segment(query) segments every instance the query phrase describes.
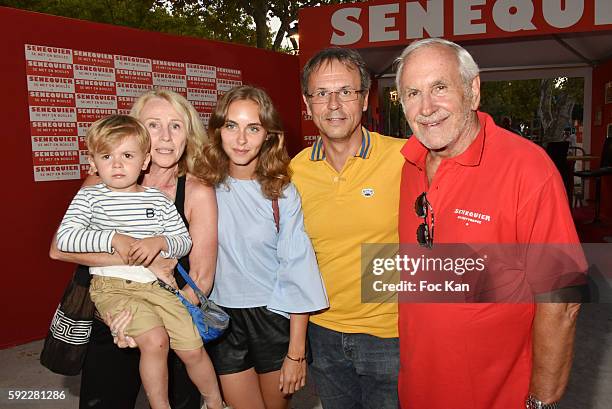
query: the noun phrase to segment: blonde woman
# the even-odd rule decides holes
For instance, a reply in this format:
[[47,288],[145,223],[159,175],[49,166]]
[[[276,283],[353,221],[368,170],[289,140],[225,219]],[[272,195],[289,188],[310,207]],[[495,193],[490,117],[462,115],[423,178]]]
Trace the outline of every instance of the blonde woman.
[[[204,184],[191,174],[199,161],[206,138],[205,131],[197,113],[188,101],[179,94],[164,90],[154,90],[141,95],[134,104],[130,114],[143,122],[151,137],[151,164],[143,174],[140,185],[160,189],[174,201],[178,211],[188,228],[193,244],[190,254],[180,260],[201,289],[209,293],[213,281],[217,248],[217,209],[214,189]],[[116,315],[110,323],[110,328],[101,320],[94,320],[91,338],[81,377],[80,409],[133,409],[141,384],[138,372],[139,355],[137,349],[118,349],[115,343],[121,347],[136,346],[123,330],[132,317],[127,313]],[[169,396],[172,409],[200,409],[200,394],[188,377],[185,367],[171,351],[169,362]],[[55,259],[91,266],[119,265],[123,263],[117,254],[99,253],[69,253],[59,251],[54,240],[49,254]],[[175,263],[157,258],[149,267],[153,271],[172,275]],[[195,295],[176,272],[176,279],[193,303],[198,301]],[[98,176],[90,176],[82,185],[87,186],[99,183]]]

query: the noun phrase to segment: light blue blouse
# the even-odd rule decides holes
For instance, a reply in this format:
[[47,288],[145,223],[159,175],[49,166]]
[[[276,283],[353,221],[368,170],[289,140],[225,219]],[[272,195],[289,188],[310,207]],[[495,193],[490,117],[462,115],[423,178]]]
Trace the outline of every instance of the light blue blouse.
[[211,299],[221,306],[233,308],[266,307],[270,310],[288,317],[288,313],[314,312],[328,307],[329,303],[311,242],[304,229],[300,197],[294,185],[289,183],[279,200],[280,232],[277,233],[271,201],[263,196],[259,182],[252,180],[241,180],[228,177],[227,183],[216,188],[218,207],[218,252],[216,273]]

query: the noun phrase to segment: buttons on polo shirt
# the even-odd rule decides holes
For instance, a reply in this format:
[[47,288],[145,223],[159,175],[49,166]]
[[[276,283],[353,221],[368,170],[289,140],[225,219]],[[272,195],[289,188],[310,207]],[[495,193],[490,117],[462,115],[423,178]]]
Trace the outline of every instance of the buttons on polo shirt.
[[339,181],[339,177],[337,176],[336,175],[333,179],[334,182],[338,182]]

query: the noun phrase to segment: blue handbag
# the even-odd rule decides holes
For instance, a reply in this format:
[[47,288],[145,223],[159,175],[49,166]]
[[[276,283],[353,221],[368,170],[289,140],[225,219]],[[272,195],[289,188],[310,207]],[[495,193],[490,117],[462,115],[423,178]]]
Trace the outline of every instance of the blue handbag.
[[176,289],[158,279],[157,281],[160,286],[176,295],[184,306],[186,307],[205,344],[218,338],[227,328],[229,324],[229,315],[217,305],[206,297],[191,278],[182,266],[178,264],[178,271],[188,284],[194,291],[200,301],[200,306],[194,305],[188,300]]

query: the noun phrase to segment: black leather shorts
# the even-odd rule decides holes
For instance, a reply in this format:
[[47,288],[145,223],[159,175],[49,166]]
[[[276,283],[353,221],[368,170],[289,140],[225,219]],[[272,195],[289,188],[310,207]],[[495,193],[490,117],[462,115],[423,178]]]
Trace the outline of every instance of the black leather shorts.
[[205,349],[209,354],[218,375],[224,375],[236,373],[253,368],[259,374],[280,370],[288,350],[290,327],[290,320],[263,307],[241,308],[231,308],[221,307],[230,315],[230,326],[220,338],[212,342],[206,344]]

